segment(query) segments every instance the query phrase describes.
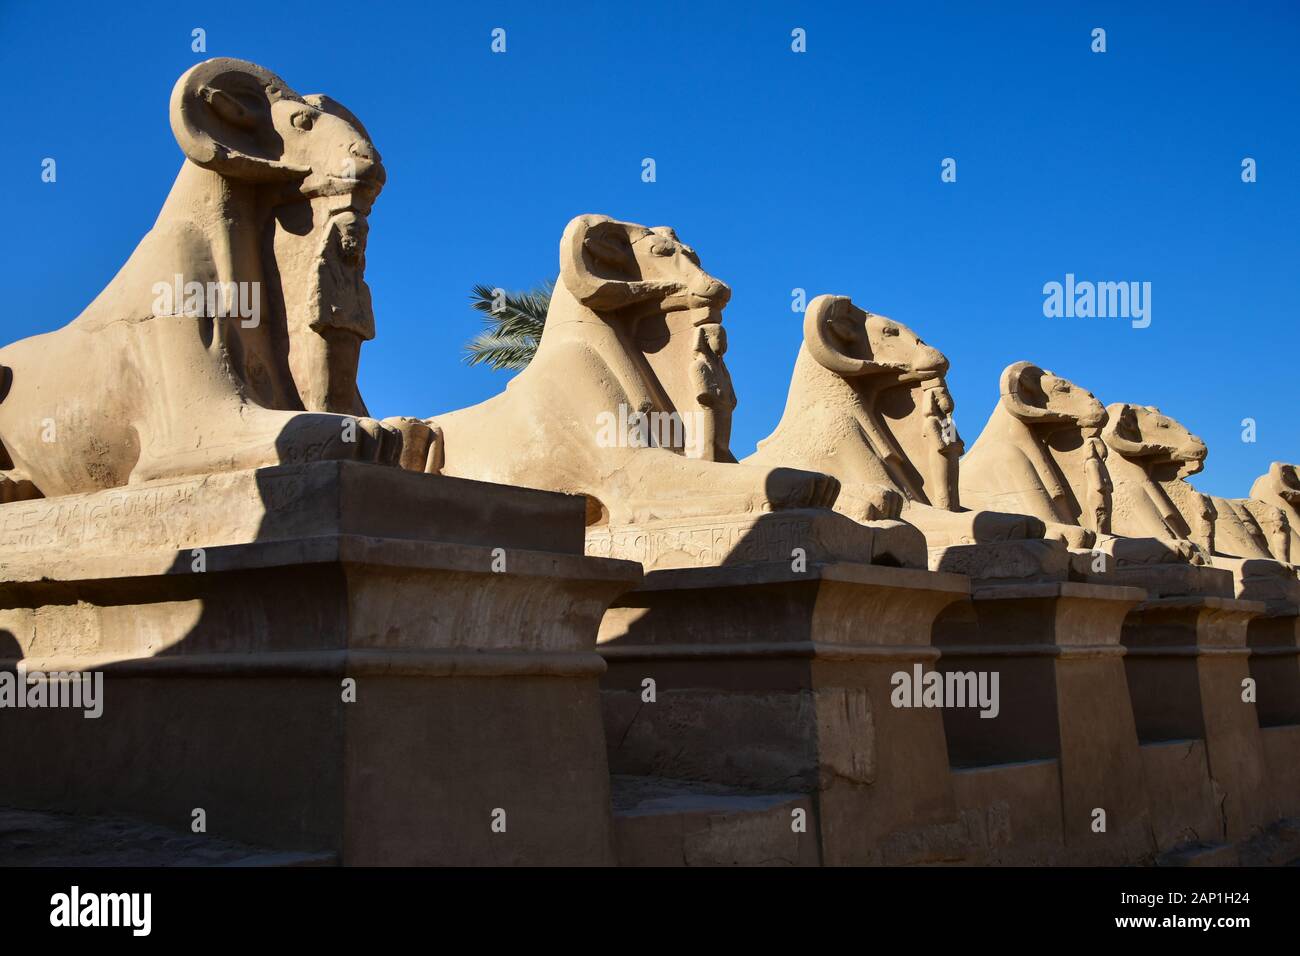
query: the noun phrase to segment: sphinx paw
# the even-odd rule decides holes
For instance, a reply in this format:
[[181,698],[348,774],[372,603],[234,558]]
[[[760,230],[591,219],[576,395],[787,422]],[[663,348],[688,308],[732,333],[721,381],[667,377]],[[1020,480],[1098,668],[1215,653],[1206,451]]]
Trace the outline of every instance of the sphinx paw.
[[904,505],[904,496],[894,489],[881,485],[858,483],[844,484],[834,504],[835,510],[848,516],[859,522],[866,522],[899,519]]
[[820,473],[787,468],[775,468],[766,477],[766,497],[774,510],[801,508],[830,508],[840,493],[840,483],[834,477]]
[[397,464],[402,469],[425,473],[438,474],[442,465],[442,431],[430,420],[423,420],[411,417],[400,416],[382,419],[381,425],[394,430],[399,434],[401,443]]
[[363,462],[385,465],[398,465],[402,452],[402,434],[400,430],[379,420],[367,417],[356,417],[355,443],[356,459]]

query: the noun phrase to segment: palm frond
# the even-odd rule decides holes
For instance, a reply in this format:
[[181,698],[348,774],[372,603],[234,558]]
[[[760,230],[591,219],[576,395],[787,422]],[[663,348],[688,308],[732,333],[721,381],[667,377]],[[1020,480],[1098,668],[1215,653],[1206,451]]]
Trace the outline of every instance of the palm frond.
[[503,337],[491,332],[482,332],[466,345],[466,361],[471,365],[487,364],[495,370],[521,370],[527,367],[536,351],[536,341],[514,337]]
[[526,367],[534,355],[542,334],[554,284],[545,282],[531,290],[519,292],[503,292],[498,299],[495,289],[477,283],[471,291],[471,307],[482,313],[487,328],[467,344],[465,360],[471,365],[486,364],[497,370],[518,370]]

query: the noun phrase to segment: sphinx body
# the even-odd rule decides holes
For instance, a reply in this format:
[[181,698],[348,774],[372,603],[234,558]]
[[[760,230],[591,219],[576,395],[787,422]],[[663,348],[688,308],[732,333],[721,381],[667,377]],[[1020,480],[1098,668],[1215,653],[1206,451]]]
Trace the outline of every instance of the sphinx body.
[[[570,221],[560,243],[560,273],[536,355],[502,393],[472,407],[430,418],[441,434],[442,474],[584,495],[588,499],[590,525],[619,525],[698,515],[761,513],[779,509],[829,506],[839,489],[834,479],[812,472],[737,465],[729,449],[730,422],[736,399],[725,365],[726,336],[721,321],[731,289],[702,269],[695,252],[666,227],[652,228],[587,214]],[[671,429],[644,429],[645,422],[670,422]]]
[[[1090,552],[1096,550],[1112,556],[1119,565],[1144,565],[1174,563],[1204,564],[1204,556],[1189,541],[1168,536],[1124,536],[1113,533],[1116,487],[1110,471],[1112,456],[1101,435],[1109,413],[1090,391],[1026,361],[1009,365],[1001,376],[999,401],[980,436],[962,461],[961,486],[962,499],[972,506],[1031,514],[1046,522],[1048,536],[1064,541],[1073,550]],[[1125,482],[1118,504],[1127,514],[1133,506],[1134,487]],[[1133,524],[1121,521],[1131,532]]]
[[1102,435],[1110,451],[1111,472],[1115,483],[1114,527],[1119,534],[1146,535],[1190,543],[1216,567],[1232,570],[1243,596],[1256,591],[1262,596],[1282,595],[1294,601],[1300,594],[1295,585],[1295,569],[1289,565],[1289,538],[1282,533],[1287,526],[1283,510],[1264,500],[1229,499],[1200,493],[1185,479],[1201,471],[1208,453],[1205,443],[1175,420],[1153,407],[1119,403],[1108,406],[1108,422]]
[[1273,554],[1280,560],[1300,563],[1300,478],[1293,463],[1272,462],[1268,471],[1253,483],[1250,493],[1250,501],[1276,510],[1285,526],[1285,545],[1283,541],[1283,529],[1275,524],[1268,528],[1273,545]]
[[216,58],[194,66],[177,81],[169,104],[172,129],[186,159],[155,224],[107,287],[70,325],[0,348],[0,498],[7,500],[93,491],[158,478],[335,458],[425,464],[434,437],[427,425],[406,419],[384,424],[368,418],[355,383],[361,341],[373,336],[373,318],[363,278],[366,216],[385,179],[380,157],[356,118],[326,96],[301,97],[271,72],[248,62]]
[[1104,448],[1097,437],[1105,418],[1105,410],[1092,394],[1025,361],[1011,365],[1002,374],[999,400],[986,425],[962,463],[960,485],[963,501],[973,506],[1034,515],[1047,523],[1048,533],[1066,540],[1073,548],[1089,548],[1099,534],[1108,531],[1111,486],[1105,468]]
[[952,421],[953,401],[945,385],[948,359],[902,324],[857,308],[847,297],[819,296],[809,303],[804,320],[804,340],[797,357],[784,413],[776,428],[743,463],[773,467],[780,465],[825,471],[839,479],[843,488],[835,509],[859,521],[898,517],[920,528],[931,551],[951,546],[1042,538],[1043,520],[1027,515],[962,509],[958,463],[964,447]]
[[1244,529],[1241,514],[1228,500],[1200,493],[1184,479],[1201,471],[1208,452],[1205,443],[1179,423],[1154,407],[1118,403],[1107,407],[1108,420],[1102,435],[1110,451],[1110,469],[1115,478],[1115,526],[1125,534],[1145,534],[1193,543],[1203,555],[1219,554],[1268,559],[1267,544],[1261,548],[1257,529]]

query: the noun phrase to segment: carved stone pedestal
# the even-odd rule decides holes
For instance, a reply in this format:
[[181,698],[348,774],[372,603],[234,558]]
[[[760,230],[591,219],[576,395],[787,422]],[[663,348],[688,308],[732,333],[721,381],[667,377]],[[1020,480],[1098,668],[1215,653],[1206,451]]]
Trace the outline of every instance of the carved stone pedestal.
[[128,813],[187,829],[200,815],[211,835],[275,848],[328,851],[347,864],[604,864],[612,861],[609,783],[598,701],[597,623],[609,602],[641,577],[636,565],[582,556],[584,502],[577,498],[337,461],[149,483],[121,490],[0,506],[0,656],[4,670],[103,671],[103,716],[86,720],[78,710],[0,711],[0,804],[43,809]]
[[1264,744],[1266,762],[1278,811],[1283,816],[1300,816],[1300,618],[1296,606],[1278,605],[1248,622],[1247,641],[1250,651],[1250,674],[1256,683],[1257,700],[1256,708]]
[[[936,653],[929,643],[933,619],[945,606],[967,594],[966,578],[918,570],[839,563],[792,571],[788,565],[657,571],[608,611],[601,626],[600,651],[610,666],[601,687],[611,768],[617,774],[725,786],[750,793],[783,795],[774,805],[798,807],[800,797],[814,796],[817,812],[782,855],[792,860],[818,859],[825,864],[938,862],[965,858],[967,836],[955,810],[939,709],[893,705],[893,675],[932,668]],[[669,829],[647,826],[643,840],[621,823],[620,862],[688,858],[689,851],[652,846]]]
[[1181,563],[1129,564],[1105,555],[1103,570],[1091,571],[1096,562],[1091,552],[1079,552],[1076,559],[1076,566],[1083,569],[1082,579],[1090,583],[1116,585],[1142,588],[1150,598],[1195,596],[1233,598],[1235,591],[1232,573],[1225,569]]
[[[1024,862],[1120,863],[1141,861],[1152,853],[1141,760],[1125,679],[1120,634],[1126,613],[1144,597],[1139,589],[1065,582],[977,585],[969,601],[953,605],[936,623],[934,640],[942,655],[937,667],[944,673],[998,674],[1001,703],[996,717],[984,717],[974,708],[947,708],[943,712],[950,757],[955,768],[986,768],[1029,761],[1059,761],[1059,789],[1011,791],[1007,811],[1011,833],[1023,833],[1043,802],[1059,792],[1063,844],[1057,857]],[[1104,811],[1105,831],[1099,832],[1098,809]]]
[[986,584],[1010,582],[1022,583],[1028,581],[1066,580],[1069,575],[1071,556],[1063,542],[1038,539],[1018,540],[968,544],[949,544],[929,547],[928,566],[937,571],[961,574]]
[[[1125,623],[1126,669],[1139,736],[1145,746],[1176,741],[1173,750],[1187,752],[1176,762],[1153,755],[1148,762],[1157,836],[1163,849],[1194,834],[1200,840],[1238,840],[1275,819],[1255,704],[1243,700],[1243,682],[1250,674],[1246,640],[1249,621],[1264,611],[1262,603],[1229,598],[1159,598],[1139,604]],[[1218,810],[1214,833],[1198,832],[1203,813],[1188,802],[1200,793]],[[1167,791],[1181,795],[1173,802],[1160,805],[1155,795]],[[1180,807],[1191,816],[1180,821],[1167,813]]]
[[1250,672],[1257,685],[1257,709],[1260,725],[1265,727],[1300,724],[1300,610],[1294,606],[1276,606],[1250,619],[1247,631],[1247,641],[1250,651]]
[[1247,600],[1262,601],[1272,607],[1294,607],[1300,604],[1300,582],[1294,566],[1271,560],[1230,557],[1216,554],[1212,559],[1214,567],[1232,571],[1237,597]]

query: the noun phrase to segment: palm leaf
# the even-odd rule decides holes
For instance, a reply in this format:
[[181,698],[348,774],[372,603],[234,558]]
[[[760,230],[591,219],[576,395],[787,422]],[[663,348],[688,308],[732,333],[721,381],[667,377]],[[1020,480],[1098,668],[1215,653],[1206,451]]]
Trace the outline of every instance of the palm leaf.
[[536,351],[536,342],[513,337],[503,337],[490,332],[483,332],[466,344],[466,361],[471,365],[486,364],[496,370],[521,370],[527,367]]
[[497,370],[520,370],[527,366],[535,353],[542,334],[553,288],[553,282],[545,282],[531,290],[519,292],[504,292],[498,301],[495,290],[481,284],[474,285],[471,294],[471,307],[482,313],[487,328],[467,343],[465,359],[469,365],[486,364]]

